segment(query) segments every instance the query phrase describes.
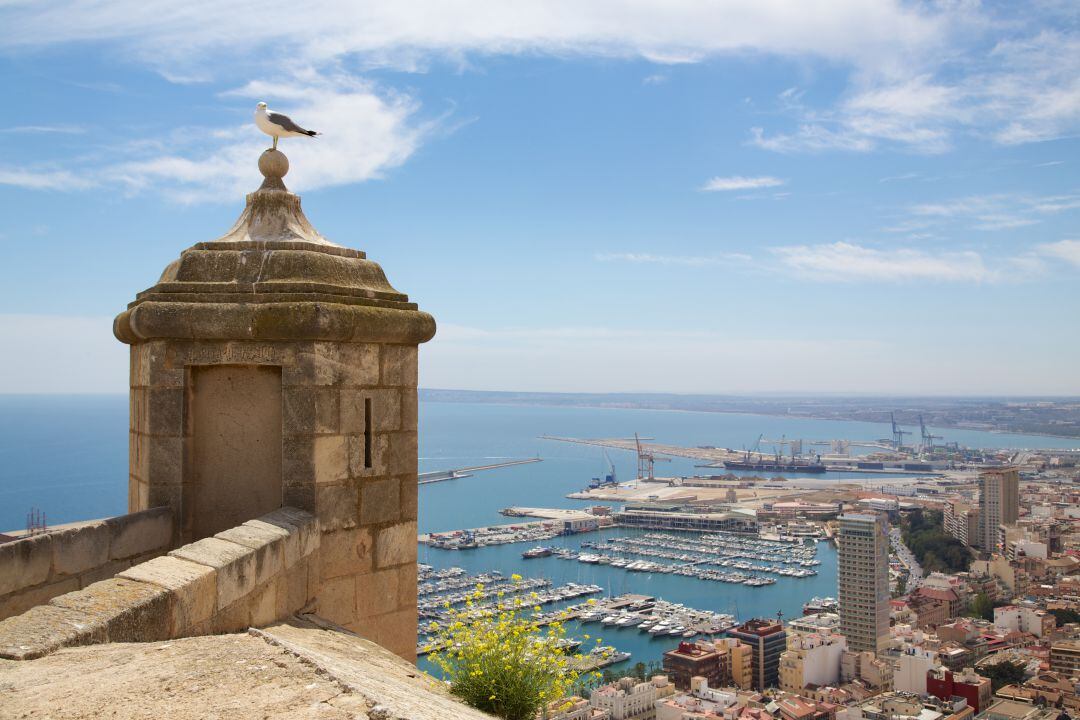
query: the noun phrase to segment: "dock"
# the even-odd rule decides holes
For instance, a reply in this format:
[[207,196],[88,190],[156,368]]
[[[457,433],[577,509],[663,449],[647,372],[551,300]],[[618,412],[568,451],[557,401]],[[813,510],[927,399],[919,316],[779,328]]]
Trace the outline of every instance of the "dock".
[[541,457],[510,460],[502,462],[456,469],[425,472],[418,475],[418,485],[427,484],[469,477],[478,472],[532,463],[543,462]]

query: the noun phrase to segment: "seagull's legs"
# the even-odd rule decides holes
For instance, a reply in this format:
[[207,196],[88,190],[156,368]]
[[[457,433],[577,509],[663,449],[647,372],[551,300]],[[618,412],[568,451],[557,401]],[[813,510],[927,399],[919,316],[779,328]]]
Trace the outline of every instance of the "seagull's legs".
[[273,147],[272,149],[276,150],[277,148],[278,138],[277,136],[273,136]]

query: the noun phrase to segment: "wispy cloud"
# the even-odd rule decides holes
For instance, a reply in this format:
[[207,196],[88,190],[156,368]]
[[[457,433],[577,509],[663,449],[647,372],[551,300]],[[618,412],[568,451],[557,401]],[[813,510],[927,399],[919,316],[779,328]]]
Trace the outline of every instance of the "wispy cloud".
[[67,170],[4,167],[0,166],[0,185],[19,187],[24,189],[37,190],[67,191],[82,190],[92,187],[95,183],[88,178]]
[[879,249],[842,241],[826,244],[772,247],[770,251],[781,265],[801,277],[812,280],[856,282],[870,281],[901,282],[926,280],[944,282],[971,282],[980,283],[1001,279],[1001,272],[989,268],[980,255],[972,251],[946,252],[932,252],[907,248]]
[[[291,189],[306,190],[375,179],[407,160],[439,123],[417,119],[419,103],[407,94],[379,90],[373,83],[342,73],[323,75],[311,70],[280,81],[254,81],[224,94],[228,98],[268,100],[298,118],[318,119],[319,139],[285,143],[293,168],[286,180]],[[180,203],[229,202],[258,186],[259,179],[254,160],[268,143],[245,126],[209,128],[174,128],[172,142],[147,140],[133,142],[115,151],[117,159],[110,164],[72,165],[67,169],[0,167],[0,183],[41,190],[78,190],[96,186],[114,187],[128,193],[159,192]]]
[[721,177],[717,176],[708,180],[700,189],[707,192],[722,191],[729,191],[770,188],[784,185],[787,181],[771,176],[756,176],[752,177],[740,176]]
[[659,73],[653,73],[646,76],[642,80],[642,84],[647,85],[660,85],[665,83],[669,80],[669,76],[667,74]]
[[1080,194],[1067,194],[1047,196],[1035,196],[1012,194],[971,195],[969,196],[932,203],[915,204],[909,208],[910,217],[897,227],[922,228],[945,222],[960,222],[973,229],[988,231],[1013,229],[1038,224],[1047,216],[1080,208]]
[[3,128],[0,128],[0,133],[11,134],[85,134],[86,130],[84,127],[75,125],[26,125]]
[[1067,239],[1052,243],[1042,244],[1038,246],[1038,251],[1042,254],[1046,256],[1065,261],[1075,267],[1080,268],[1080,240],[1071,239]]
[[753,259],[750,255],[743,253],[724,253],[716,255],[702,256],[692,256],[660,255],[648,253],[598,253],[593,257],[600,262],[622,262],[636,264],[653,264],[673,266],[699,267],[720,266],[728,266],[738,263],[748,263]]

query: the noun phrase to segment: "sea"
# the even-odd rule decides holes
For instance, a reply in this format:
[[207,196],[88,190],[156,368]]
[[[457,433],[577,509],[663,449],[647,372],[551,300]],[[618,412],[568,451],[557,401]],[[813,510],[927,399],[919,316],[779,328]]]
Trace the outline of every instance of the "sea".
[[[651,410],[425,402],[420,404],[419,471],[423,472],[492,464],[505,460],[539,457],[539,462],[480,472],[473,476],[421,486],[419,494],[419,531],[425,533],[511,522],[498,511],[511,505],[575,508],[589,503],[564,497],[607,472],[609,459],[619,479],[632,479],[636,473],[636,456],[629,452],[541,439],[543,435],[586,438],[646,436],[662,443],[747,448],[762,434],[769,438],[874,440],[889,435],[889,426],[869,423],[753,415]],[[25,528],[31,510],[43,512],[49,525],[121,514],[126,511],[128,400],[124,395],[45,396],[0,395],[0,530]],[[491,571],[550,579],[556,586],[568,582],[595,583],[611,594],[636,593],[745,618],[782,613],[784,618],[801,614],[802,603],[814,596],[836,596],[836,553],[830,544],[818,543],[818,575],[808,578],[781,578],[773,585],[754,588],[664,574],[633,573],[609,566],[588,565],[555,557],[522,560],[527,543],[454,551],[419,546],[420,561],[438,568],[461,567],[471,574]],[[658,639],[633,629],[571,626],[570,635],[588,633],[632,655],[623,665],[659,660],[662,653],[678,644],[677,638]],[[1076,439],[1001,434],[933,427],[933,433],[974,448],[1075,448]],[[688,475],[704,473],[690,459],[673,458],[669,463],[657,463],[657,475]],[[551,541],[577,549],[582,541],[641,532],[616,529]],[[858,480],[872,487],[888,482],[887,477],[817,476],[821,482]]]

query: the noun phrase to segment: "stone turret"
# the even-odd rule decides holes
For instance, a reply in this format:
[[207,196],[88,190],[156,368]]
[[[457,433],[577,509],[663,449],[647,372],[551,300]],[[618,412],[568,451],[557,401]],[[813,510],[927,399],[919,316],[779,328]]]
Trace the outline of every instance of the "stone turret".
[[435,334],[435,320],[389,284],[381,267],[362,252],[337,245],[320,235],[304,216],[299,199],[283,185],[289,162],[281,152],[267,149],[258,160],[264,184],[248,196],[245,209],[233,227],[219,239],[193,245],[166,268],[156,285],[142,292],[114,321],[115,337],[131,346],[129,511],[170,505],[176,519],[175,544],[194,542],[286,505],[312,511],[323,535],[316,612],[407,657],[414,657],[416,633],[417,404],[417,347]]

